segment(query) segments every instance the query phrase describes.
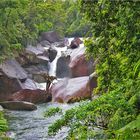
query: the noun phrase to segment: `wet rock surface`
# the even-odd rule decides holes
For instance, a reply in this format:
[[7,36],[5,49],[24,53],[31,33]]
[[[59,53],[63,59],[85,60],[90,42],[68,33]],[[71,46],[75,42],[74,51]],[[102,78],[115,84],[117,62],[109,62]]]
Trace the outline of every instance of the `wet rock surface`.
[[37,82],[42,83],[42,82],[46,82],[44,78],[40,75],[38,74],[42,72],[47,72],[48,74],[49,70],[49,66],[50,62],[52,62],[55,58],[57,54],[57,51],[53,48],[46,48],[39,46],[35,47],[31,46],[28,46],[25,51],[26,52],[23,52],[21,56],[21,53],[17,59],[19,59],[17,60],[21,62],[21,64],[26,71],[27,72],[28,78],[32,79]]
[[7,100],[8,97],[13,93],[22,89],[22,86],[20,80],[19,80],[16,78],[10,78],[5,75],[1,76],[0,77],[0,101]]
[[34,80],[35,81],[39,83],[46,82],[44,78],[44,77],[41,76],[41,73],[44,72],[48,73],[49,70],[48,65],[44,64],[44,65],[39,64],[37,65],[31,65],[27,67],[24,68],[27,72],[29,78]]
[[58,78],[71,77],[70,68],[69,69],[70,57],[68,56],[64,56],[66,55],[62,56],[58,59],[56,66],[56,75]]
[[47,94],[45,90],[35,89],[37,90],[26,89],[22,89],[24,90],[21,90],[13,94],[12,95],[9,99],[9,101],[25,101],[33,103],[42,103],[51,101],[51,97],[48,93]]
[[23,110],[32,111],[37,109],[37,107],[33,104],[29,102],[19,101],[3,101],[5,102],[0,102],[0,104],[3,108],[11,110]]
[[1,64],[0,66],[0,70],[3,74],[4,75],[8,77],[9,78],[16,78],[22,80],[23,80],[27,79],[27,75],[25,71],[16,60],[12,59],[13,60],[8,60]]
[[88,76],[92,73],[94,69],[93,64],[93,60],[91,59],[87,59],[86,56],[85,52],[85,48],[86,47],[82,46],[76,49],[71,51],[70,56],[70,61],[69,66],[72,78],[73,77],[75,77]]
[[34,90],[39,89],[38,83],[33,80],[28,78],[27,80],[26,78],[26,81],[21,83],[22,89],[29,89]]
[[50,62],[51,62],[55,59],[57,54],[57,50],[54,49],[56,48],[52,48],[52,47],[48,49],[49,57]]
[[74,49],[78,47],[79,47],[79,45],[83,43],[81,39],[79,38],[74,38],[71,42],[70,46],[69,47],[69,48]]
[[60,37],[57,32],[53,31],[49,31],[51,32],[43,32],[40,37],[40,41],[44,41],[44,40],[49,42],[50,43],[59,42],[60,41]]
[[[91,78],[90,80],[89,76],[84,76],[86,77],[82,77],[74,78],[70,79],[66,78],[57,83],[52,86],[51,90],[52,96],[52,100],[53,102],[68,103],[77,101],[88,98],[91,98],[92,93],[92,89],[96,87],[97,86],[96,82],[97,83],[96,79],[95,79]],[[92,79],[92,83],[91,84],[91,79]]]
[[25,55],[27,59],[26,65],[34,64],[47,63],[48,63],[49,59],[48,56],[49,58],[48,54],[48,50],[47,52],[43,47],[38,46],[40,47],[27,46],[29,47],[26,48]]

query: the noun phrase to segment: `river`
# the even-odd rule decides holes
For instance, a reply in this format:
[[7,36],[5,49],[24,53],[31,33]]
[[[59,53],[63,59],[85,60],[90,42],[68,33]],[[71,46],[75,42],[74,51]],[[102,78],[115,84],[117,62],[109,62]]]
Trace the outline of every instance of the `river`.
[[43,104],[37,105],[38,109],[34,111],[14,111],[6,110],[5,114],[9,124],[10,129],[9,131],[13,136],[10,137],[14,137],[14,140],[62,140],[67,136],[69,128],[63,127],[61,131],[60,130],[56,136],[49,136],[48,133],[48,128],[53,122],[61,117],[61,114],[57,115],[47,118],[44,117],[44,112],[51,107],[59,107],[62,109],[63,113],[67,110],[73,107],[78,106],[79,103],[68,104],[52,103],[45,103]]

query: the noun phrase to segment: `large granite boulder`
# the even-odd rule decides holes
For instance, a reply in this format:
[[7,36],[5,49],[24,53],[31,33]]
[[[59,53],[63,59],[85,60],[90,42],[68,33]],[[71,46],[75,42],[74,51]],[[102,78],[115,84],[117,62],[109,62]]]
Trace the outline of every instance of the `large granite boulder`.
[[1,64],[0,67],[1,75],[5,75],[10,78],[14,78],[18,79],[23,80],[23,81],[27,79],[27,75],[25,71],[16,60],[12,59],[13,60],[8,60]]
[[54,31],[49,31],[51,32],[45,32],[41,33],[40,40],[40,41],[44,41],[45,40],[49,42],[50,43],[59,42],[60,40],[60,38],[58,34]]
[[85,47],[83,46],[84,47],[80,47],[72,51],[70,55],[71,57],[69,65],[70,70],[72,78],[73,77],[89,76],[94,70],[93,61],[93,59],[91,59],[87,60],[85,52]]
[[83,43],[81,39],[79,38],[74,38],[71,42],[70,46],[68,46],[72,49],[76,49],[75,48],[79,47],[79,45]]
[[37,44],[43,46],[41,47],[50,48],[51,47],[51,43],[49,41],[45,40],[42,41]]
[[27,75],[24,69],[20,66],[18,62],[14,60],[7,60],[6,62],[0,65],[0,101],[4,101],[8,99],[10,95],[11,96],[14,93],[22,89],[38,89],[38,86],[37,86],[35,81],[28,79],[27,80]]
[[51,98],[50,94],[49,94],[45,92],[47,91],[38,89],[34,90],[28,89],[24,89],[22,90],[21,90],[13,94],[12,95],[9,99],[9,101],[25,101],[33,103],[41,103],[48,102],[52,99]]
[[71,75],[69,66],[70,60],[70,56],[66,55],[61,55],[63,56],[59,57],[58,61],[57,59],[56,70],[56,76],[59,78],[70,77]]
[[20,91],[20,90],[25,89],[36,90],[41,88],[39,87],[41,87],[39,83],[37,83],[31,79],[27,79],[23,82],[22,82],[19,80],[15,78],[9,78],[6,76],[0,76],[0,101],[5,101],[9,99],[12,95],[13,94],[16,92]]
[[25,79],[27,80],[21,83],[22,89],[27,89],[36,90],[40,88],[39,85],[39,83],[38,83],[33,80],[28,78],[29,79]]
[[27,71],[27,73],[29,78],[34,80],[35,81],[39,83],[46,82],[45,79],[41,74],[43,72],[48,73],[49,69],[49,66],[46,64],[47,65],[43,64],[45,65],[39,64],[37,65],[31,65],[23,68]]
[[51,62],[56,58],[57,54],[57,50],[52,47],[48,49],[49,62],[50,61]]
[[5,100],[7,100],[8,96],[15,92],[17,92],[17,91],[22,89],[22,87],[21,82],[25,82],[27,78],[27,75],[23,68],[22,68],[16,60],[8,60],[6,61],[2,64],[0,66],[0,101]]
[[3,101],[5,102],[0,102],[0,104],[3,108],[11,110],[25,110],[30,111],[38,109],[37,108],[37,106],[32,103],[28,102],[18,101]]
[[20,80],[19,80],[16,78],[10,78],[5,75],[1,76],[0,77],[0,102],[2,100],[6,100],[7,97],[11,94],[21,89],[22,89],[21,83]]
[[35,47],[31,46],[28,46],[28,47],[21,52],[20,52],[18,57],[16,59],[23,67],[31,65],[43,64],[47,64],[49,61],[49,56],[48,49],[45,48],[40,46]]
[[40,46],[38,47],[29,46],[26,48],[25,55],[28,61],[27,62],[27,63],[32,64],[49,63],[48,62],[49,60],[48,51],[44,48]]
[[43,72],[44,72],[48,73],[50,66],[50,62],[52,62],[55,58],[57,54],[57,50],[54,49],[56,48],[50,47],[52,48],[47,48],[39,46],[36,47],[28,46],[22,54],[21,56],[21,53],[17,59],[18,59],[18,60],[27,72],[29,78],[33,79],[35,81],[40,83],[45,82],[44,76],[43,78],[40,74]]
[[53,85],[51,89],[52,97],[52,101],[55,102],[68,103],[77,101],[88,98],[91,98],[92,94],[92,90],[97,86],[97,77],[95,77],[95,75],[89,78],[89,76],[75,78],[69,79],[68,78],[64,79]]

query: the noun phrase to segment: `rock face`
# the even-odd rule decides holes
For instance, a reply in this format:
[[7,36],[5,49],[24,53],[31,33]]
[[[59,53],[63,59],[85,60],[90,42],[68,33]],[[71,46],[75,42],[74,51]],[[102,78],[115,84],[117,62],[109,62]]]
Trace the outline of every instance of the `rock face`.
[[54,48],[52,48],[52,47],[48,49],[49,59],[51,63],[56,57],[57,53],[57,52]]
[[88,76],[92,73],[94,69],[93,65],[93,61],[92,59],[88,60],[86,59],[85,52],[85,47],[82,47],[78,48],[71,52],[73,53],[70,54],[71,58],[69,65],[70,70],[71,72],[71,76],[74,77]]
[[44,40],[38,43],[43,47],[45,47],[50,48],[51,44],[51,43],[46,40]]
[[16,60],[12,59],[14,60],[8,60],[4,62],[4,63],[0,65],[0,71],[6,75],[7,77],[12,78],[16,78],[24,81],[25,80],[27,79],[27,75],[25,71],[19,64]]
[[34,90],[38,89],[38,85],[37,87],[36,82],[28,78],[27,80],[27,75],[24,69],[20,66],[18,62],[14,60],[9,60],[7,61],[3,64],[1,64],[0,69],[0,101],[4,101],[9,99],[10,96],[14,93],[23,89],[30,89]]
[[23,68],[19,65],[17,61],[13,60],[7,60],[6,62],[0,65],[0,72],[1,70],[0,79],[0,101],[5,100],[7,99],[9,95],[22,89],[22,87],[21,82],[25,82],[27,77],[27,75]]
[[46,74],[49,70],[49,63],[53,61],[55,58],[57,54],[57,52],[54,48],[50,47],[52,48],[47,48],[47,49],[43,47],[39,46],[36,47],[28,46],[25,51],[26,52],[21,53],[17,59],[18,59],[18,60],[27,72],[28,76],[28,77],[40,83],[45,82],[45,79],[38,73],[46,72]]
[[79,38],[75,38],[75,39],[71,41],[70,48],[74,49],[78,47],[79,47],[79,46],[82,42],[83,41]]
[[38,47],[28,46],[25,51],[24,55],[26,58],[25,62],[27,66],[29,64],[34,64],[47,63],[49,60],[48,51],[44,49],[44,48],[40,46]]
[[18,79],[14,78],[10,78],[5,75],[1,76],[0,77],[0,96],[4,95],[8,95],[9,94],[17,91],[21,89],[22,89],[21,83]]
[[4,102],[0,102],[0,104],[3,108],[11,110],[25,110],[30,111],[38,109],[37,108],[37,106],[36,106],[32,103],[20,101],[6,101]]
[[58,34],[54,31],[49,31],[51,32],[44,32],[41,34],[40,41],[44,41],[45,40],[49,42],[50,43],[59,42],[60,40],[60,38]]
[[23,68],[27,71],[28,75],[28,76],[31,80],[32,79],[37,82],[39,83],[46,82],[44,78],[44,77],[41,76],[42,71],[43,72],[46,72],[46,74],[49,70],[48,66],[44,64],[44,65],[39,64],[37,65],[31,65],[27,67]]
[[59,78],[70,77],[71,75],[69,66],[70,60],[70,56],[64,56],[66,55],[62,56],[58,59],[56,67],[56,76]]
[[[90,78],[87,76],[83,77],[81,77],[69,79],[64,79],[61,81],[52,86],[51,90],[52,96],[52,101],[55,102],[67,103],[77,101],[82,99],[89,98],[91,97],[93,88],[94,88],[98,85],[97,84],[96,78],[94,77],[95,79],[91,78]],[[91,81],[92,79],[92,83],[91,85]]]
[[13,94],[9,99],[9,101],[25,101],[33,103],[42,103],[47,102],[51,100],[51,96],[50,95],[46,93],[46,91],[38,89],[34,90],[28,89],[24,89],[22,90],[21,90]]
[[12,95],[13,94],[18,91],[22,90],[23,89],[28,89],[35,90],[39,89],[39,87],[36,82],[30,79],[26,79],[24,82],[22,82],[19,80],[15,78],[9,78],[6,76],[0,76],[0,101],[4,101],[9,100],[9,99]]
[[30,79],[26,79],[26,81],[21,83],[22,89],[28,89],[35,90],[39,88],[38,86],[38,82],[37,84],[34,80]]
[[85,48],[84,46],[80,46],[80,47],[73,49],[69,49],[65,52],[64,53],[58,60],[57,63],[56,71],[56,75],[58,78],[71,77],[71,78],[85,76],[89,76],[94,70],[93,61],[94,63],[93,59],[91,59],[87,60],[85,52]]
[[49,48],[45,48],[38,45],[37,47],[29,46],[24,50],[22,50],[24,51],[20,53],[18,58],[17,59],[17,60],[23,67],[31,65],[43,64],[47,64],[50,60],[49,59],[49,51],[48,53]]

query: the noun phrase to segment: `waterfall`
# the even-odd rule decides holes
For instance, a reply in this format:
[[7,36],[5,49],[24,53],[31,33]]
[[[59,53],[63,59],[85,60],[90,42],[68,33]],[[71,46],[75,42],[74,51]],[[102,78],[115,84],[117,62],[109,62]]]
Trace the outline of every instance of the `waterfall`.
[[[57,54],[55,59],[50,63],[49,75],[52,76],[56,76],[56,67],[58,59],[62,56],[62,52],[63,54],[66,50],[67,52],[67,46],[63,47],[57,47],[54,45],[50,46],[53,47],[56,51],[57,49]],[[36,86],[40,89],[45,90],[46,88],[46,83],[36,83]],[[70,45],[71,41],[75,38],[68,38],[68,45]],[[55,82],[57,82],[57,80],[52,81]],[[48,49],[47,47],[46,49]]]
[[[69,46],[71,42],[74,38],[68,38],[68,44],[66,45],[68,46],[60,47],[56,47],[58,46],[54,44],[53,43],[51,47],[57,51],[57,53],[56,57],[50,64],[49,75],[52,76],[56,76],[57,63],[58,59],[62,56],[62,54],[67,54],[67,53],[70,54],[71,54],[73,58],[72,51],[73,52],[72,50],[67,51],[68,49],[68,47],[66,47]],[[83,50],[84,52],[85,48],[83,43],[79,45],[79,47],[74,50],[77,51],[78,54],[80,50],[81,54]],[[36,85],[41,89],[44,90],[46,89],[46,83],[40,83]],[[57,80],[54,80],[53,83],[57,82]],[[83,41],[83,38],[79,38],[82,40]],[[66,51],[68,52],[66,53],[65,53]],[[78,49],[81,48],[83,49]]]
[[63,47],[64,48],[59,48],[54,46],[54,47],[57,51],[57,55],[55,59],[50,63],[50,66],[49,75],[54,76],[56,76],[56,67],[57,61],[59,58],[60,57],[61,57],[62,52],[66,51],[67,50],[67,46]]
[[[61,58],[62,53],[66,51],[67,50],[67,46],[60,48],[62,47],[58,47],[54,46],[52,47],[55,48],[57,51],[57,55],[55,59],[54,58],[53,62],[50,63],[50,66],[49,75],[54,76],[56,76],[56,69],[57,61],[59,58],[60,56]],[[68,39],[69,43],[68,46],[74,38],[70,38]]]

